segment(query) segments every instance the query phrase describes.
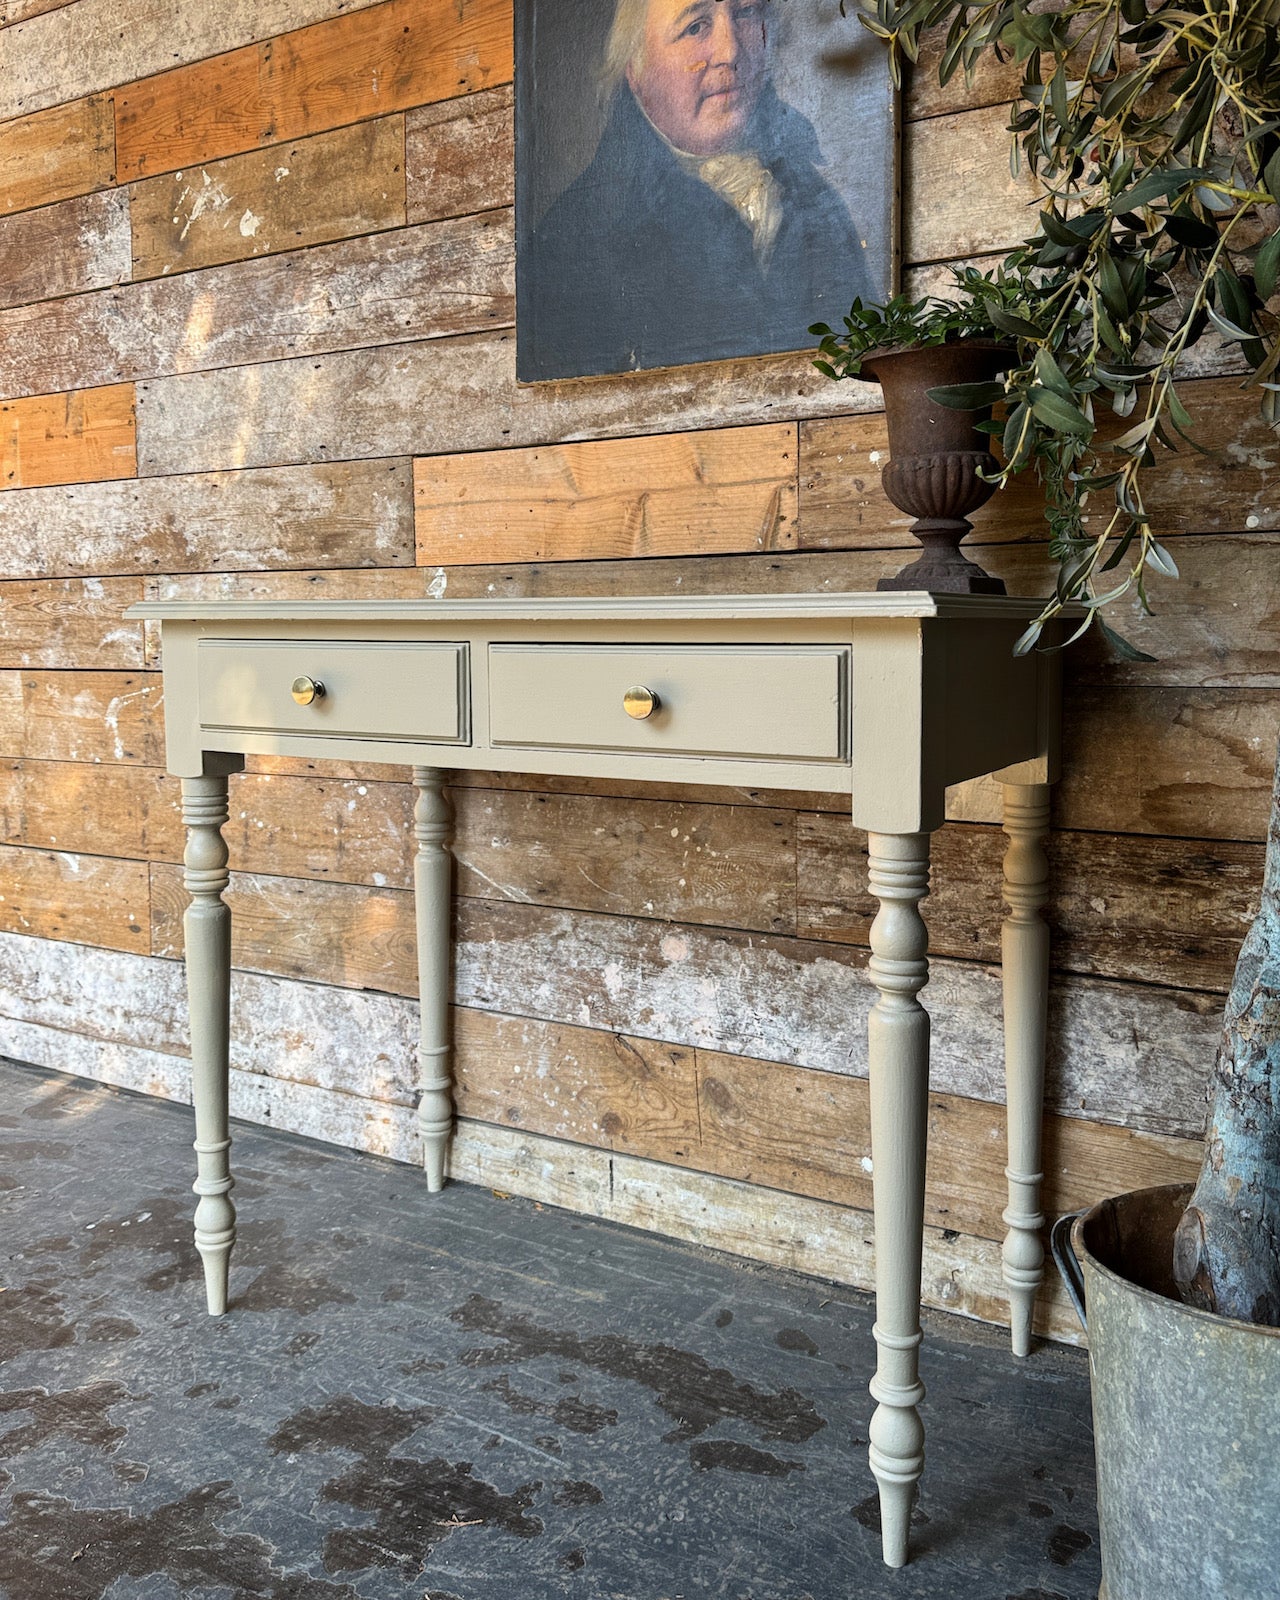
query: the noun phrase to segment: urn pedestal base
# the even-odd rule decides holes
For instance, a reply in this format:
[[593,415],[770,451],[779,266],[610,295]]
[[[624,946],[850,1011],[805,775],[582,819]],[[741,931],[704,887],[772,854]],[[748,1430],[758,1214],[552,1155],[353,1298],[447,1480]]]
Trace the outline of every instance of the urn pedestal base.
[[889,498],[897,507],[918,517],[910,530],[925,548],[920,558],[894,576],[878,581],[878,590],[923,589],[934,593],[1006,594],[1004,581],[989,575],[959,552],[959,544],[973,530],[965,514],[986,502],[995,491],[989,475],[999,470],[995,458],[987,451],[952,451],[938,454],[892,458],[885,468],[881,480]]

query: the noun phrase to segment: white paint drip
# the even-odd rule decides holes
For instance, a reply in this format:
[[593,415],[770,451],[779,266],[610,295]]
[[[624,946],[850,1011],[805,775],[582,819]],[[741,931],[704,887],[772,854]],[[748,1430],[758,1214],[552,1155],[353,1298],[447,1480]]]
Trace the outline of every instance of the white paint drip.
[[248,208],[241,217],[239,225],[239,231],[242,236],[248,238],[256,237],[262,220]]
[[443,568],[437,568],[426,590],[428,597],[439,600],[444,597],[448,583],[447,574]]
[[180,240],[185,240],[192,226],[203,215],[224,210],[230,203],[230,196],[216,180],[210,178],[207,172],[201,171],[201,185],[195,192],[189,184],[179,197],[176,208],[180,215],[184,202],[191,200],[186,222],[179,236]]

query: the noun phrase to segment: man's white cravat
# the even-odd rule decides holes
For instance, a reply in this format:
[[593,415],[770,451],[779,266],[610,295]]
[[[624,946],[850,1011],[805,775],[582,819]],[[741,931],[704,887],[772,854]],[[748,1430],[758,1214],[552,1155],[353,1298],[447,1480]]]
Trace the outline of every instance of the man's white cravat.
[[754,151],[740,151],[693,159],[697,164],[695,169],[698,177],[733,207],[752,229],[754,251],[760,266],[766,266],[781,223],[783,198],[781,186]]

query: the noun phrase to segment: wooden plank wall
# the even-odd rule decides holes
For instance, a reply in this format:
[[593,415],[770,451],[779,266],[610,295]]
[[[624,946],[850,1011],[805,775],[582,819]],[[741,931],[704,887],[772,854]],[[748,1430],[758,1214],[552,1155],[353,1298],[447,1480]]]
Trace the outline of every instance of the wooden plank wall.
[[[510,0],[275,0],[194,7],[177,0],[4,0],[0,56],[0,1052],[160,1094],[186,1095],[176,786],[164,773],[156,642],[121,612],[141,595],[523,595],[865,588],[902,562],[906,526],[878,486],[887,446],[874,388],[826,385],[801,355],[521,389],[514,384]],[[459,1176],[865,1286],[870,1280],[865,850],[829,798],[477,776],[458,784]],[[1185,394],[1216,454],[1171,460],[1154,494],[1184,575],[1131,630],[1159,659],[1118,666],[1085,647],[1067,667],[1067,774],[1057,799],[1048,1195],[1054,1209],[1192,1172],[1220,1000],[1257,895],[1277,720],[1277,449],[1219,352],[1207,352]],[[410,798],[402,772],[255,760],[232,803],[237,982],[236,1105],[240,1114],[408,1160],[413,1152]],[[989,787],[955,791],[930,899],[937,1023],[925,1291],[930,1304],[998,1320],[1003,1150],[997,961],[999,830]],[[965,99],[944,99],[924,75],[907,103],[905,241],[911,283],[933,285],[947,260],[996,253],[1022,231],[1035,195],[1009,177],[1002,129],[1008,73],[990,72]],[[1011,491],[979,515],[983,559],[1023,593],[1045,583],[1044,529],[1029,493]],[[1072,1336],[1061,1300],[1046,1295],[1041,1326]]]

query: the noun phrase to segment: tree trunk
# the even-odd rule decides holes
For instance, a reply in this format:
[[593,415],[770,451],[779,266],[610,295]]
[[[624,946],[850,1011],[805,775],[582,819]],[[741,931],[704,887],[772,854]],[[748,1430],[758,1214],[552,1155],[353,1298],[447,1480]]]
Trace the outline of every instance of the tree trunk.
[[1225,1011],[1224,1028],[1209,1086],[1211,1105],[1204,1158],[1196,1188],[1174,1238],[1174,1273],[1183,1301],[1219,1314],[1271,1326],[1280,1326],[1280,1065],[1280,766],[1278,762],[1273,794],[1261,908],[1241,950]]

